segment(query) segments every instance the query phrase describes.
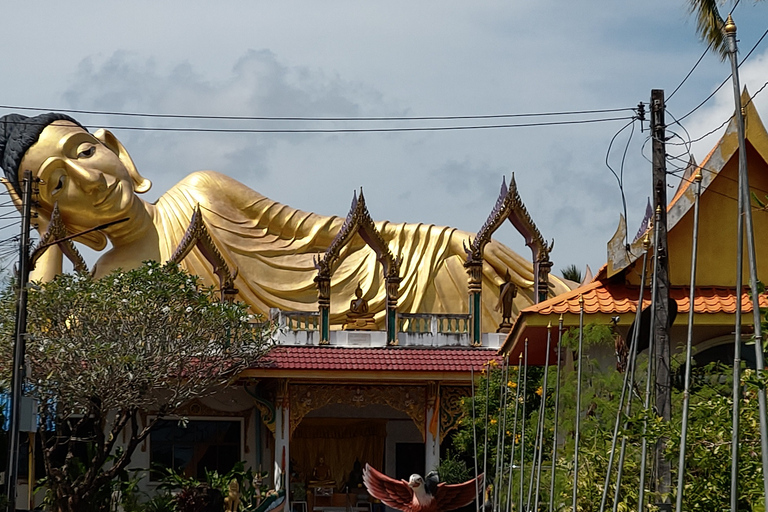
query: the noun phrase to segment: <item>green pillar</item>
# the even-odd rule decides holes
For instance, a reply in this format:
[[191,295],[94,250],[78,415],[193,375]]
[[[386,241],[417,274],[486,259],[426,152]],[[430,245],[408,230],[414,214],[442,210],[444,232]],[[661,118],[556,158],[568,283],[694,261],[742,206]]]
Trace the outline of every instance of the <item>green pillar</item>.
[[318,290],[318,305],[320,316],[320,336],[319,345],[326,345],[330,343],[329,339],[330,323],[330,275],[318,275],[315,279]]
[[483,260],[475,260],[470,263],[464,265],[467,269],[469,279],[468,284],[469,295],[468,300],[468,306],[470,318],[470,330],[471,344],[474,346],[481,346],[482,342],[482,306],[482,274]]

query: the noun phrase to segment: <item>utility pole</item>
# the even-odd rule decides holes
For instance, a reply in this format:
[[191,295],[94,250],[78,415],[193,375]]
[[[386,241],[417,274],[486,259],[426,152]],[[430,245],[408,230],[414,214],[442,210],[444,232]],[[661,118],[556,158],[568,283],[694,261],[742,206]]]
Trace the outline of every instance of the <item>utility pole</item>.
[[[658,238],[654,253],[657,263],[653,282],[657,292],[657,300],[655,306],[655,322],[653,327],[655,339],[653,359],[655,366],[655,376],[656,414],[668,423],[671,418],[669,311],[669,268],[667,244],[667,218],[665,132],[665,107],[663,90],[654,89],[651,93],[651,129],[652,139],[653,185],[654,207],[657,215],[658,229]],[[661,438],[655,448],[654,465],[656,478],[654,482],[654,490],[658,497],[669,494],[671,487],[671,474],[670,463],[664,456],[666,440]],[[670,499],[664,498],[667,511],[671,508]]]
[[19,257],[18,293],[17,298],[11,391],[10,410],[10,421],[8,447],[8,456],[5,481],[9,512],[14,512],[16,508],[16,487],[19,457],[21,399],[22,395],[25,369],[26,321],[27,315],[27,288],[30,270],[30,259],[29,255],[32,196],[32,177],[31,172],[26,170],[23,176],[22,216],[21,239]]

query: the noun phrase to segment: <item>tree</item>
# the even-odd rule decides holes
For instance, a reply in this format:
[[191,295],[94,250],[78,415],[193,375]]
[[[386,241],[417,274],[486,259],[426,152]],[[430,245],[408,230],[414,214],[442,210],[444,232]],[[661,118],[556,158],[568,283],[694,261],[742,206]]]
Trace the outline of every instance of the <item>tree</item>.
[[[232,383],[241,371],[252,365],[271,346],[269,325],[252,323],[245,304],[221,302],[212,288],[201,288],[196,277],[174,265],[149,262],[132,271],[117,271],[98,280],[82,275],[61,275],[51,282],[33,286],[29,294],[27,357],[27,387],[39,402],[39,435],[42,441],[47,485],[56,511],[102,510],[110,483],[126,469],[137,446],[148,436],[154,424],[194,398],[210,394]],[[3,332],[1,355],[5,371],[11,367],[14,292],[7,288],[0,310],[0,328]],[[139,416],[143,412],[153,412],[153,416]]]
[[697,31],[703,40],[712,45],[712,48],[724,58],[727,50],[723,30],[725,23],[719,12],[717,0],[689,0],[691,13],[695,15],[697,23]]
[[[475,423],[472,425],[472,398],[464,398],[464,415],[454,441],[458,458],[471,458],[477,449],[478,463],[482,466],[486,450],[488,454],[487,468],[489,481],[497,481],[502,507],[508,502],[507,491],[511,491],[512,503],[520,503],[520,447],[524,444],[523,502],[527,502],[534,463],[534,442],[541,398],[544,394],[541,388],[542,370],[529,368],[525,395],[519,400],[520,410],[525,401],[525,435],[519,418],[516,430],[513,423],[518,373],[521,369],[510,367],[508,375],[503,379],[501,367],[490,365],[475,388]],[[694,370],[687,441],[684,510],[718,512],[729,507],[732,391],[731,369],[711,364]],[[578,493],[577,508],[580,512],[598,512],[600,508],[618,405],[624,375],[585,355],[582,382]],[[682,361],[673,361],[673,417],[671,422],[660,422],[653,410],[643,410],[642,403],[647,357],[645,352],[639,356],[634,389],[633,410],[628,418],[622,412],[619,436],[626,436],[626,454],[618,503],[619,511],[636,510],[638,504],[640,459],[643,425],[647,426],[648,447],[661,437],[668,439],[665,456],[671,461],[678,461],[681,439]],[[552,499],[557,510],[570,509],[573,485],[573,461],[575,438],[576,371],[566,371],[562,377],[558,424],[554,426],[554,365],[550,370],[545,406],[543,468],[539,503],[547,504]],[[744,391],[740,410],[741,426],[739,442],[739,510],[762,510],[763,498],[757,389],[764,384],[758,373],[748,369],[742,376]],[[584,344],[599,350],[601,345],[612,349],[612,335],[609,326],[591,325],[585,328]],[[549,494],[552,443],[555,427],[558,434],[554,495]],[[613,472],[607,497],[607,510],[613,509],[618,455],[614,460]],[[499,426],[504,426],[503,465],[496,466],[496,458],[501,444],[496,437]],[[564,348],[571,350],[579,334],[573,329],[563,339]],[[511,486],[509,482],[509,460],[513,443],[516,450]],[[505,384],[509,392],[505,411],[498,397]],[[657,499],[650,491],[651,479],[646,478],[646,504]],[[487,451],[484,444],[486,424],[489,430]],[[497,467],[503,468],[497,478],[495,474]],[[673,483],[678,469],[673,467]]]
[[577,283],[581,283],[582,279],[582,275],[580,271],[575,264],[571,264],[560,270],[563,278]]

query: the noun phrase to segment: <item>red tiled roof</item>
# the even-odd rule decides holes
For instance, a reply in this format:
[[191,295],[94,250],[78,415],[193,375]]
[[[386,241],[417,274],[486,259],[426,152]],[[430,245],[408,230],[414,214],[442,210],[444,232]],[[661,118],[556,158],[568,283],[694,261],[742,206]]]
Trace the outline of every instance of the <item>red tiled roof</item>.
[[[515,320],[512,328],[503,345],[502,352],[507,353],[514,361],[522,351],[525,339],[529,340],[529,355],[531,364],[543,364],[546,353],[547,323],[556,327],[551,331],[554,336],[549,356],[554,358],[557,333],[558,315],[564,315],[564,323],[566,327],[577,325],[580,312],[579,297],[583,298],[585,315],[606,315],[605,319],[619,314],[618,325],[626,328],[634,321],[640,286],[607,283],[603,281],[594,281],[586,285],[524,309]],[[736,308],[736,288],[724,287],[695,287],[694,302],[694,313],[701,316],[694,320],[694,325],[708,318],[718,321],[714,314],[734,315]],[[690,305],[690,292],[688,286],[671,286],[670,297],[676,301],[678,307],[677,322],[686,323]],[[748,292],[743,292],[741,297],[742,311],[747,319],[752,311],[752,302]],[[644,308],[650,305],[651,291],[647,287],[644,291]],[[760,295],[760,307],[768,307],[768,296]],[[732,322],[732,319],[720,319],[719,321]],[[595,321],[587,317],[584,322]]]
[[[571,313],[580,314],[579,298],[583,297],[585,314],[603,313],[608,314],[617,314],[635,312],[639,291],[639,286],[605,284],[599,281],[595,281],[586,285],[522,310],[521,315],[538,314],[542,315]],[[696,287],[694,298],[694,314],[735,313],[736,305],[735,288],[725,287]],[[671,286],[670,297],[677,301],[679,313],[688,312],[690,305],[690,295],[689,288],[684,286]],[[752,302],[748,293],[744,292],[742,296],[742,311],[747,313],[752,311]],[[760,307],[768,307],[768,297],[760,295]],[[650,301],[650,291],[647,286],[644,292],[644,301]]]
[[266,357],[261,360],[256,368],[263,370],[288,371],[293,370],[332,371],[387,371],[410,372],[456,372],[469,373],[471,369],[478,372],[491,359],[499,360],[495,349],[469,348],[422,348],[388,347],[367,348],[334,346],[280,346],[274,348]]

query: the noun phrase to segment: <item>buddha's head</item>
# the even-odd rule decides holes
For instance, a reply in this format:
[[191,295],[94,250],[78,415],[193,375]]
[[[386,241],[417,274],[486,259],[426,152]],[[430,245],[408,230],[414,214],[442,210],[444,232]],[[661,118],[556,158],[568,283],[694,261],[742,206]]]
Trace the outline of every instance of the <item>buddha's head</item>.
[[[69,231],[75,233],[126,217],[137,198],[135,194],[148,191],[152,184],[140,175],[124,147],[112,133],[106,130],[99,130],[92,134],[75,120],[63,114],[50,113],[34,117],[12,114],[0,118],[0,161],[7,181],[20,197],[21,193],[20,183],[25,169],[41,180],[39,184],[38,209],[41,215],[48,217],[57,203],[60,214]],[[102,250],[106,244],[106,238],[102,233],[93,232],[78,239],[97,250]]]

